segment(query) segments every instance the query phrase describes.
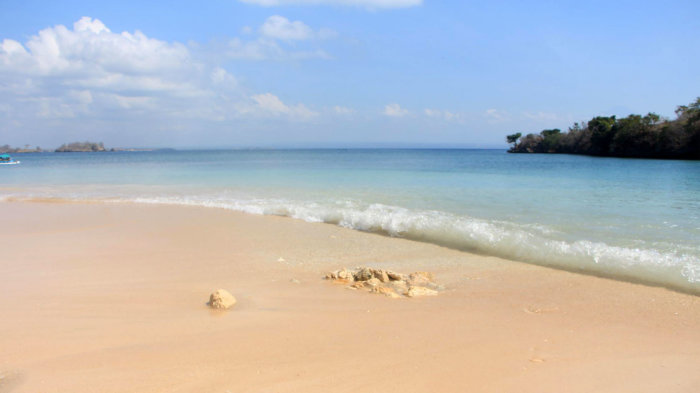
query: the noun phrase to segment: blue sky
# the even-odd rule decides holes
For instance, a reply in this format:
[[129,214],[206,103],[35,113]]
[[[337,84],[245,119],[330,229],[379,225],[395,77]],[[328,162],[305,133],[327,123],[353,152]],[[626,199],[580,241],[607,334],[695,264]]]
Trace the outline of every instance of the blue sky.
[[104,141],[107,146],[242,147],[421,146],[505,147],[504,135],[517,131],[525,133],[556,127],[566,129],[571,123],[602,115],[656,112],[672,119],[675,106],[693,101],[700,93],[700,41],[700,3],[694,1],[645,2],[635,1],[479,2],[415,0],[237,0],[146,2],[56,2],[3,0],[0,16],[0,144],[54,146],[73,140]]

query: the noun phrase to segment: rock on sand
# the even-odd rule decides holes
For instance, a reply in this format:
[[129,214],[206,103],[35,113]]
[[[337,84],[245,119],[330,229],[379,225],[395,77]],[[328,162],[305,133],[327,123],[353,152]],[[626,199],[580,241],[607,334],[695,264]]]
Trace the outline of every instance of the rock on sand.
[[235,298],[232,294],[227,291],[223,289],[218,289],[210,295],[209,303],[208,304],[211,308],[224,310],[229,308],[233,306],[236,302]]
[[410,286],[406,294],[406,296],[410,297],[431,296],[435,296],[439,293],[435,290],[420,286]]
[[391,298],[400,298],[401,296],[395,292],[392,288],[384,287],[375,287],[370,290],[370,292],[378,294],[381,294]]

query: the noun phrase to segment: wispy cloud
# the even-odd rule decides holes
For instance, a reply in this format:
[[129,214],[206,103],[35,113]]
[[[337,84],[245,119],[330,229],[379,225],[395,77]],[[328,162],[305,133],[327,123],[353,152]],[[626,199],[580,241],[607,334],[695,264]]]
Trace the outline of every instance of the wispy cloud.
[[371,9],[381,9],[404,8],[418,6],[422,4],[423,0],[239,0],[240,2],[268,7],[274,6],[295,5],[318,5],[341,6],[350,6],[361,7]]
[[238,105],[238,109],[241,114],[251,114],[264,117],[271,116],[276,117],[283,116],[287,116],[293,119],[300,120],[307,120],[312,118],[318,116],[317,112],[311,110],[301,103],[294,105],[285,104],[280,98],[273,94],[269,93],[253,95],[251,98],[252,103],[244,103]]
[[403,117],[409,114],[409,111],[403,108],[398,104],[397,103],[393,103],[385,106],[384,111],[383,110],[384,115],[391,117]]
[[314,38],[319,38],[324,39],[333,37],[336,33],[332,30],[324,28],[316,32],[310,27],[301,21],[292,21],[280,15],[273,15],[268,18],[260,28],[261,34],[266,37],[288,41],[299,40],[308,40]]
[[235,37],[224,44],[217,52],[229,59],[247,60],[262,61],[266,60],[279,61],[294,61],[312,59],[332,59],[332,56],[320,48],[296,49],[291,49],[282,45],[276,40],[265,37],[261,37],[251,40],[245,40]]
[[522,115],[526,118],[533,120],[542,121],[551,121],[558,120],[559,116],[555,113],[541,112],[531,113],[533,112],[523,112]]
[[350,115],[356,112],[354,109],[342,106],[334,106],[333,109],[333,113],[337,114],[338,115]]
[[[338,36],[334,30],[323,27],[315,30],[301,21],[292,21],[280,15],[272,15],[266,19],[262,25],[257,29],[258,35],[245,39],[235,37],[229,40],[220,50],[226,57],[233,59],[260,60],[273,60],[277,61],[292,60],[302,60],[315,58],[326,59],[333,58],[317,46],[318,41],[332,39]],[[253,33],[252,27],[243,28],[244,34],[249,35]]]
[[510,115],[507,111],[495,109],[491,108],[493,109],[489,109],[484,112],[484,116],[490,121],[495,122],[505,121],[510,120]]
[[464,120],[464,116],[459,113],[452,112],[445,110],[433,109],[427,108],[424,109],[424,113],[427,117],[444,120],[445,121],[450,121],[461,122]]

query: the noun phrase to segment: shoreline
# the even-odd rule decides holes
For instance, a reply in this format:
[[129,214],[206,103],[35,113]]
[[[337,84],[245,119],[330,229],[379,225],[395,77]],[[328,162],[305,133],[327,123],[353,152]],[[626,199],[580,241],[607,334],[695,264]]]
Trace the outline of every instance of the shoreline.
[[[77,199],[61,197],[17,197],[11,196],[0,199],[0,203],[31,203],[128,205],[139,206],[155,206],[211,209],[251,215],[292,219],[311,224],[324,224],[369,234],[408,240],[428,244],[482,257],[491,257],[516,263],[520,263],[612,280],[668,289],[677,292],[696,296],[700,296],[700,287],[697,282],[689,281],[683,271],[684,281],[677,281],[677,277],[658,277],[668,272],[655,271],[656,276],[652,278],[653,274],[649,273],[642,274],[634,268],[630,271],[623,266],[612,266],[603,263],[604,268],[599,268],[597,260],[594,264],[588,261],[579,265],[571,265],[571,261],[564,263],[553,262],[551,255],[548,260],[534,260],[532,256],[525,256],[519,259],[513,258],[508,255],[500,255],[468,247],[445,240],[431,238],[429,233],[414,233],[408,232],[397,235],[391,233],[391,230],[383,228],[368,230],[352,226],[347,226],[340,223],[314,219],[289,213],[277,214],[262,211],[260,207],[255,208],[244,204],[240,206],[235,204],[231,205],[221,202],[211,204],[156,197],[152,198],[135,198],[131,199],[113,198]],[[656,250],[639,251],[639,249],[623,248],[593,241],[584,240],[580,242],[592,245],[601,244],[605,247],[635,253],[641,253],[637,257],[652,258],[656,256],[642,253]],[[560,246],[573,248],[578,242],[560,244]],[[535,247],[528,244],[529,248]],[[656,255],[657,258],[664,255]]]
[[[592,391],[626,392],[689,391],[700,386],[700,378],[693,372],[700,367],[700,297],[659,288],[472,254],[421,242],[372,234],[332,225],[200,207],[116,204],[1,202],[0,211],[4,219],[0,240],[4,255],[0,262],[0,311],[6,316],[0,324],[0,392],[102,391],[107,392],[217,391],[226,392],[361,390],[519,392]],[[447,289],[435,298],[395,299],[350,290],[322,280],[324,272],[361,265],[404,271],[430,270]],[[230,312],[212,312],[205,306],[209,293],[218,288],[228,289],[240,301]]]

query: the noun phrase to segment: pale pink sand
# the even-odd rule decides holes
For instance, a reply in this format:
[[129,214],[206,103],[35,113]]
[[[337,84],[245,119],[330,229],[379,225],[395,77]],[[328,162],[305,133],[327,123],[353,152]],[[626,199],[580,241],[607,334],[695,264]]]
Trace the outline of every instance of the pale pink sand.
[[[460,252],[426,244],[352,231],[324,224],[311,224],[284,218],[254,216],[214,209],[110,204],[0,203],[0,392],[557,392],[700,392],[700,298],[663,289],[586,276]],[[400,271],[431,270],[448,289],[435,298],[395,299],[349,290],[320,279],[325,271],[365,264]],[[214,312],[205,305],[211,291],[223,287],[235,295],[239,303],[229,312]]]

